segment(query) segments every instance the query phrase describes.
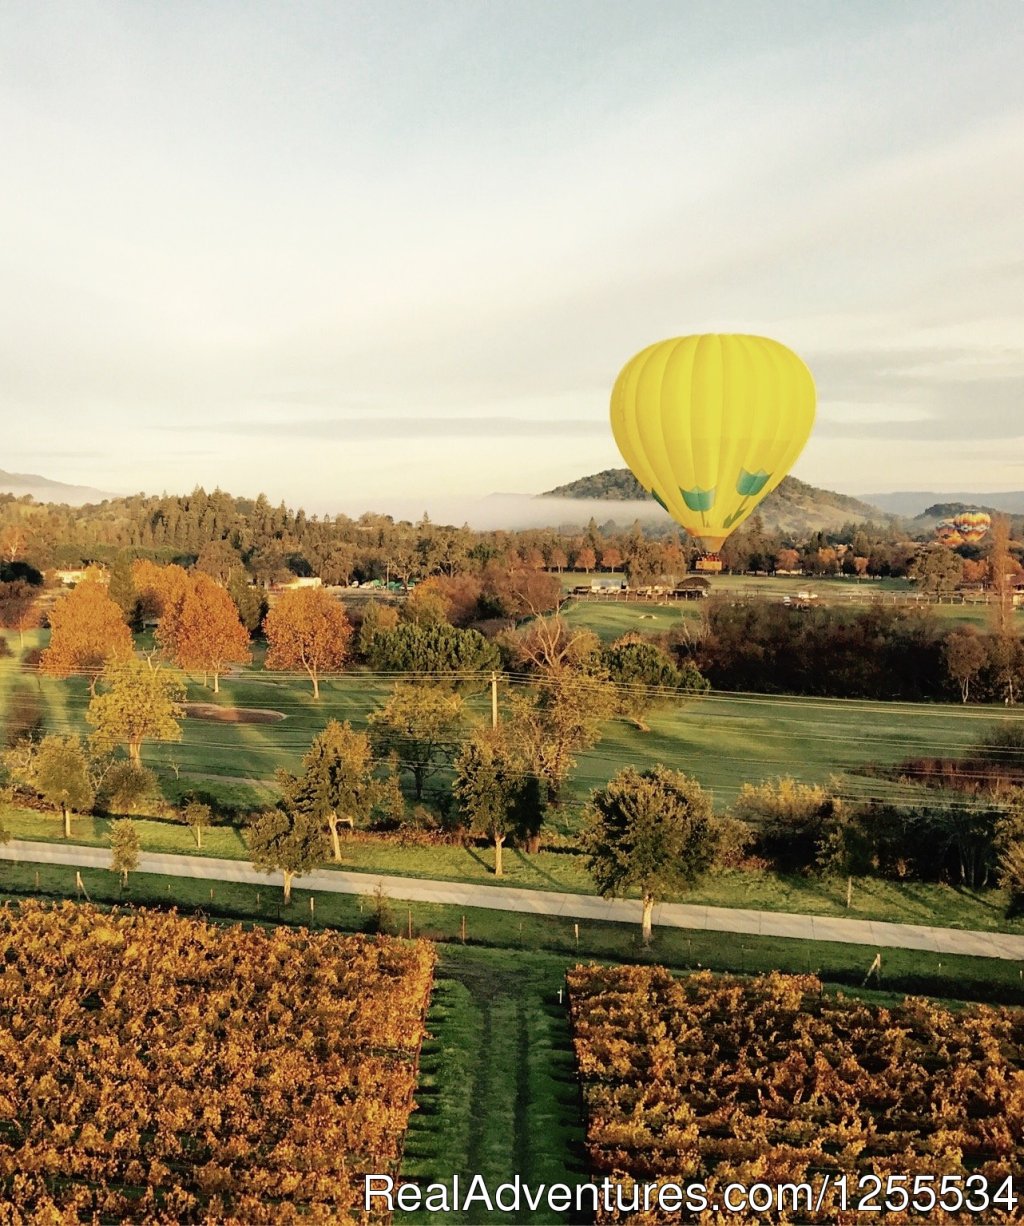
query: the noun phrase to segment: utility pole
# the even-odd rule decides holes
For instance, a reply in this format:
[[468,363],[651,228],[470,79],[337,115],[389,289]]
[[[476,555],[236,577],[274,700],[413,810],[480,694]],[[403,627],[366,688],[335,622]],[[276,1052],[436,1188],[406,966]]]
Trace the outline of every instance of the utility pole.
[[497,729],[499,720],[498,713],[498,700],[497,677],[496,671],[492,671],[490,679],[491,691],[491,723],[492,729]]

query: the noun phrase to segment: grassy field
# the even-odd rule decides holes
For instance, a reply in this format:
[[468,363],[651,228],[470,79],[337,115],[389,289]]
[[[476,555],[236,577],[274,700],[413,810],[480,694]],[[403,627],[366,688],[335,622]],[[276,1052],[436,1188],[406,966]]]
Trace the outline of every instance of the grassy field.
[[[940,884],[888,881],[871,877],[855,879],[851,908],[846,907],[846,879],[788,876],[756,871],[724,870],[711,875],[691,891],[665,899],[705,905],[1018,933],[1024,933],[1024,916],[1006,919],[1007,898],[1002,890],[974,891]],[[594,886],[581,855],[568,851],[543,851],[531,856],[516,849],[505,850],[503,878],[495,879],[491,849],[473,845],[417,846],[376,839],[343,839],[343,859],[338,868],[367,874],[439,879],[488,886],[496,885],[593,894]],[[197,852],[191,832],[180,823],[138,817],[135,821],[144,851],[248,859],[243,833],[234,826],[217,826],[206,832],[202,852]],[[55,815],[8,807],[2,811],[4,825],[15,838],[62,842],[62,824]],[[76,844],[109,848],[109,819],[89,816],[74,820],[72,838]]]
[[[786,773],[814,783],[836,774],[845,795],[900,800],[936,799],[933,791],[875,777],[871,770],[918,756],[955,756],[970,748],[999,721],[1024,718],[1000,708],[934,704],[902,704],[830,699],[717,693],[655,709],[646,734],[622,719],[608,723],[601,743],[583,754],[565,792],[563,807],[551,817],[555,829],[574,830],[590,793],[624,765],[643,767],[662,762],[692,774],[713,792],[717,808],[727,807],[743,783]],[[318,703],[305,679],[268,673],[254,666],[225,679],[218,695],[197,681],[189,682],[189,700],[227,707],[271,709],[286,717],[275,723],[235,723],[186,718],[180,744],[146,745],[143,759],[160,773],[167,798],[176,800],[190,790],[205,789],[227,806],[256,807],[273,796],[273,775],[278,767],[295,768],[312,738],[330,718],[349,719],[356,728],[364,727],[369,713],[384,702],[389,686],[357,672],[326,680]],[[0,711],[6,741],[36,724],[48,732],[87,734],[88,685],[84,679],[56,680],[21,671],[16,659],[0,660]],[[486,698],[480,694],[468,700],[469,718],[485,718]],[[633,614],[634,605],[610,608],[615,616]]]
[[[819,604],[842,608],[864,606],[876,601],[902,608],[926,607],[940,624],[969,624],[981,630],[991,624],[991,608],[982,602],[964,604],[957,598],[944,597],[940,602],[915,597],[913,591],[885,589],[881,580],[875,585],[828,579],[819,581],[726,576],[713,579],[712,594],[779,603],[786,596],[794,597],[799,590],[814,593]],[[563,606],[562,614],[572,622],[589,627],[605,642],[631,631],[648,634],[660,633],[686,622],[697,622],[706,603],[701,600],[675,601],[654,597],[646,601],[587,598],[572,600]],[[1019,632],[1024,631],[1024,616],[1016,615],[1014,624]]]
[[[548,824],[558,834],[578,830],[590,793],[624,765],[649,766],[661,761],[693,774],[712,792],[717,809],[726,809],[744,782],[785,774],[822,783],[834,774],[846,796],[910,802],[942,799],[935,791],[876,777],[875,769],[915,756],[955,756],[969,750],[999,721],[1024,718],[998,709],[951,705],[899,704],[714,693],[653,712],[648,734],[621,720],[607,724],[602,742],[584,754]],[[386,696],[387,686],[355,673],[326,681],[318,704],[304,679],[272,675],[253,667],[227,679],[219,696],[195,681],[189,685],[189,699],[221,705],[279,710],[286,717],[277,723],[249,724],[185,719],[181,744],[146,746],[145,760],[157,770],[165,797],[175,802],[192,791],[207,792],[222,805],[255,809],[275,800],[273,773],[279,767],[295,768],[308,743],[329,718],[350,719],[357,728]],[[710,878],[691,898],[700,903],[987,929],[1022,930],[1022,921],[1005,921],[1003,896],[996,890],[975,894],[946,887],[863,880],[854,891],[854,907],[847,913],[843,887],[838,883],[761,874],[721,874]],[[48,732],[87,734],[88,686],[82,678],[62,681],[19,671],[16,659],[0,660],[0,710],[6,739],[35,720]],[[351,840],[346,846],[344,867],[360,871],[492,883],[491,853],[483,847],[420,847]],[[508,885],[576,891],[592,889],[580,857],[555,851],[529,857],[513,852],[505,856]],[[185,853],[195,851],[189,831],[171,822],[139,820],[144,849]],[[6,808],[4,822],[16,837],[49,839],[61,837],[56,817]],[[206,833],[203,851],[216,856],[246,857],[245,841],[234,826],[217,826]],[[107,845],[107,821],[102,818],[75,818],[73,839],[90,845]],[[471,713],[483,718],[485,698],[471,699]],[[634,606],[612,606],[613,614],[633,613]]]
[[[715,590],[738,595],[780,595],[801,590],[819,589],[822,595],[850,596],[859,594],[867,600],[879,595],[914,595],[916,586],[904,578],[856,578],[847,576],[821,577],[798,575],[756,575],[722,573],[706,575]],[[623,572],[594,571],[588,575],[577,572],[562,572],[560,576],[564,590],[570,592],[574,587],[592,584],[620,584],[627,581]]]
[[701,604],[695,601],[647,603],[588,600],[573,601],[563,609],[563,617],[572,625],[584,626],[594,632],[603,642],[610,642],[627,633],[654,634],[666,633],[688,622],[696,624],[700,619]]
[[911,802],[937,799],[934,791],[876,777],[872,768],[896,764],[912,756],[956,756],[972,747],[999,722],[1023,718],[1001,708],[716,693],[653,711],[649,733],[641,733],[622,720],[609,724],[600,745],[582,755],[571,788],[572,799],[580,799],[623,764],[644,766],[663,761],[691,773],[713,792],[717,808],[730,804],[743,783],[788,774],[808,782],[820,782],[837,775],[842,792],[853,799],[878,798]]
[[[519,1174],[526,1184],[584,1180],[579,1102],[566,1008],[558,996],[569,961],[564,956],[446,946],[440,956],[428,1028],[430,1036],[422,1049],[418,1109],[411,1118],[402,1174],[422,1185],[458,1173],[467,1183],[473,1174],[482,1174],[491,1189]],[[396,1215],[395,1223],[550,1223],[550,1215],[488,1213],[476,1207],[469,1215],[420,1212]]]

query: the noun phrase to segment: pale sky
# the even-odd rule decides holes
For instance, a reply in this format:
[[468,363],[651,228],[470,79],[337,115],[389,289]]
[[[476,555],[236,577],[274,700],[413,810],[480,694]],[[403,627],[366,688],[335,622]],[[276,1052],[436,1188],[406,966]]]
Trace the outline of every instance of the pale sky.
[[609,389],[625,360],[653,340],[700,331],[761,332],[792,346],[810,366],[819,388],[819,422],[794,474],[840,491],[1024,489],[1024,9],[1020,2],[577,2],[253,3],[5,2],[0,9],[0,467],[116,491],[186,491],[198,483],[326,510],[387,509],[397,496],[423,503],[509,491],[529,493],[621,462],[607,424]]

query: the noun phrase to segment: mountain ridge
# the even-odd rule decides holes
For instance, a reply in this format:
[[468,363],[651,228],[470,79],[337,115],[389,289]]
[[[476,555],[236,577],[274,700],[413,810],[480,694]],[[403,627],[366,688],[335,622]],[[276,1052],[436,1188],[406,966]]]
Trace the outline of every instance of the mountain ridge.
[[1024,514],[1024,491],[977,492],[967,491],[941,492],[931,491],[898,491],[888,493],[866,494],[860,496],[888,513],[906,517],[924,517],[930,508],[947,504],[962,504],[973,509],[1003,512],[1016,515]]
[[95,488],[56,481],[37,474],[13,473],[0,469],[0,494],[11,494],[18,498],[30,496],[36,501],[42,503],[50,502],[78,506],[88,503],[99,503],[116,496]]
[[[886,522],[892,514],[857,498],[812,486],[788,475],[773,492],[757,508],[767,529],[788,532],[803,532],[837,528],[852,521]],[[611,503],[623,501],[647,501],[651,498],[628,468],[604,470],[562,485],[538,496],[583,499],[598,499]]]

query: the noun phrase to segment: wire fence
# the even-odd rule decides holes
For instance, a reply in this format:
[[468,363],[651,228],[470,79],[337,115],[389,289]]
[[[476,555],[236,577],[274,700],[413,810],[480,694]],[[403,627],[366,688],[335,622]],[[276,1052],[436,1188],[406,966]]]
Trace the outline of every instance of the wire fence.
[[443,944],[559,954],[572,961],[602,960],[664,965],[676,970],[756,975],[776,971],[817,975],[825,984],[850,989],[1024,1006],[1024,963],[1011,960],[795,938],[765,937],[703,929],[655,927],[651,944],[644,945],[638,924],[548,916],[400,900],[375,890],[368,874],[366,894],[356,895],[309,891],[295,886],[290,904],[284,902],[279,878],[268,878],[265,886],[132,873],[125,888],[109,870],[20,864],[0,860],[0,902],[30,896],[61,900],[83,900],[83,886],[94,906],[168,908],[209,921],[294,926],[430,940]]

